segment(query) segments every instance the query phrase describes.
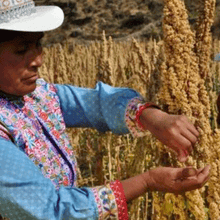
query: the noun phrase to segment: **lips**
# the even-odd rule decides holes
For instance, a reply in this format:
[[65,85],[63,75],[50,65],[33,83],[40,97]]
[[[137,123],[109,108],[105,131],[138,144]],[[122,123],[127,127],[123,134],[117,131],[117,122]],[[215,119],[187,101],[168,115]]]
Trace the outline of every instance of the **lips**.
[[26,78],[23,78],[22,81],[28,82],[32,83],[30,82],[34,82],[39,78],[38,74],[35,74]]

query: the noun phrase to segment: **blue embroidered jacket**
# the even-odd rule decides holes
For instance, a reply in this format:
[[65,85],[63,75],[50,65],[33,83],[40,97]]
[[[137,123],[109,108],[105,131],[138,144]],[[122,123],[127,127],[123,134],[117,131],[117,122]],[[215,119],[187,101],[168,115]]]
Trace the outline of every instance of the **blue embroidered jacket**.
[[115,212],[111,219],[117,219],[117,205],[115,201],[114,195],[110,187],[106,186],[90,188],[75,188],[76,172],[76,161],[68,138],[65,132],[66,127],[88,127],[95,128],[103,132],[110,130],[115,133],[122,134],[129,132],[125,123],[125,110],[128,103],[132,98],[139,96],[139,94],[133,90],[124,88],[114,88],[100,82],[97,84],[95,89],[78,88],[70,85],[55,85],[49,84],[41,79],[37,81],[37,87],[35,91],[23,97],[15,98],[5,94],[0,94],[0,120],[8,130],[11,136],[9,141],[4,134],[4,127],[0,133],[0,212],[2,216],[17,220],[22,219],[48,219],[52,220],[69,219],[108,219],[109,210]]

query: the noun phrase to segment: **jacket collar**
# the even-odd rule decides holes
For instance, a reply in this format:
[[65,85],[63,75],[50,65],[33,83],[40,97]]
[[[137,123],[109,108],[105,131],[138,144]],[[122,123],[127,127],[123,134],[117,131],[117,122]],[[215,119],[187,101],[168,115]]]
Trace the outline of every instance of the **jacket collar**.
[[2,97],[2,98],[7,100],[15,104],[16,105],[20,105],[18,106],[23,107],[24,103],[24,98],[23,96],[19,96],[8,94],[0,90],[0,97]]

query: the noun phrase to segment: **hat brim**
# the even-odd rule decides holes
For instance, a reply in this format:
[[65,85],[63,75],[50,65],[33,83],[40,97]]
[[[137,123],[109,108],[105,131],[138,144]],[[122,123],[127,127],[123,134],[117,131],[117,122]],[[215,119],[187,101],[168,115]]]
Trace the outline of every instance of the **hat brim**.
[[62,25],[62,24],[64,20],[64,14],[61,8],[57,6],[35,6],[36,12],[32,13],[31,15],[19,17],[18,19],[14,19],[9,22],[1,24],[0,25],[0,29],[7,30],[21,31],[28,32],[40,32],[49,31],[57,28]]

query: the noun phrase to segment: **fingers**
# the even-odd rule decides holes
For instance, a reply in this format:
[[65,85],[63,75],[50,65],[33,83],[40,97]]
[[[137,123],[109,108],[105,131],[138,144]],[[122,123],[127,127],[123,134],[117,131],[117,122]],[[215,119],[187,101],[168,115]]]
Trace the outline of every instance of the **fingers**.
[[196,136],[192,133],[186,128],[181,131],[182,138],[185,138],[185,145],[184,145],[190,154],[192,152],[193,148],[193,147],[197,141],[197,136]]
[[[173,133],[175,137],[175,141],[173,141],[173,146],[170,147],[176,151],[178,155],[178,159],[180,162],[184,162],[186,161],[189,154],[193,151],[193,147],[197,141],[197,139],[199,135],[199,133],[194,126],[188,119],[186,116],[178,116],[175,123],[176,124],[172,132]],[[174,145],[175,142],[175,147]]]
[[154,129],[151,129],[151,131],[159,140],[170,148],[174,150],[177,154],[179,161],[184,162],[187,160],[188,155],[192,152],[193,148],[193,146],[196,142],[199,135],[199,133],[194,126],[188,119],[186,116],[180,115],[170,115],[166,113],[164,113],[162,122],[161,120],[157,120],[156,119],[157,123],[154,123]]
[[[182,171],[182,173],[179,169],[178,179],[176,180],[177,188],[178,189],[177,192],[189,191],[194,190],[198,188],[200,188],[208,181],[209,177],[210,166],[209,165],[205,167],[205,168],[197,170],[192,168],[184,168]],[[179,177],[182,176],[182,178]],[[181,174],[179,173],[181,172]]]
[[198,136],[199,138],[199,133],[194,126],[188,119],[187,117],[183,116],[182,115],[181,119],[183,123],[183,127],[182,125],[181,130],[180,132],[182,136],[186,139],[185,141],[185,145],[182,146],[185,146],[189,153],[191,153],[192,149],[192,145],[193,147],[197,141]]
[[182,178],[184,179],[190,177],[198,175],[197,174],[197,170],[194,168],[184,168],[182,171]]
[[200,168],[196,171],[198,171],[198,175],[204,168]]
[[176,173],[175,176],[176,174],[175,179],[176,181],[180,180],[181,182],[184,178],[185,179],[189,177],[196,176],[198,172],[199,171],[194,168],[190,166],[189,167],[183,168],[175,168]]
[[181,162],[185,162],[186,161],[188,156],[192,151],[193,150],[191,142],[185,138],[185,137],[180,134],[177,134],[179,135],[175,138],[179,141],[173,141],[172,145],[169,146],[177,153],[178,160]]
[[197,138],[199,137],[199,133],[197,129],[195,127],[188,119],[187,117],[186,119],[186,125],[188,130]]
[[183,163],[184,162],[186,162],[188,156],[188,152],[184,150],[179,148],[178,150],[177,157],[179,161]]
[[209,178],[210,165],[208,165],[202,169],[197,176],[198,176],[198,181],[200,182],[207,181]]

